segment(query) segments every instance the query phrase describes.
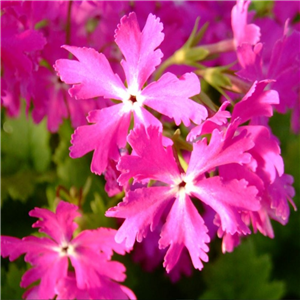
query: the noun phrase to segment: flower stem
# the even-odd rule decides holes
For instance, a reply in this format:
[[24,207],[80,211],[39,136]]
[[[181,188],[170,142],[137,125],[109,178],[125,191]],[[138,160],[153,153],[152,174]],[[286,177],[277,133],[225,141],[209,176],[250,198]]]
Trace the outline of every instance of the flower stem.
[[66,44],[68,45],[70,44],[71,32],[71,13],[73,1],[69,1],[68,4],[67,20],[66,27]]
[[208,50],[210,55],[215,54],[217,54],[227,52],[235,51],[234,39],[228,39],[228,40],[224,40],[213,44],[203,45],[201,47],[207,50]]

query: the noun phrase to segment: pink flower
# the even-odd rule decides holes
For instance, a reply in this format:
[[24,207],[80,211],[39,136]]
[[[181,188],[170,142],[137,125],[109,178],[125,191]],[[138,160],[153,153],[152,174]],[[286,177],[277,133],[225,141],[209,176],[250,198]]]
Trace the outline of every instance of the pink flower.
[[229,120],[231,117],[231,123],[235,122],[241,124],[245,123],[246,121],[250,121],[259,117],[271,117],[273,114],[273,105],[279,103],[279,99],[277,91],[272,90],[264,90],[269,83],[272,83],[272,80],[264,80],[257,82],[256,80],[246,94],[240,101],[235,104],[232,114],[232,116],[226,109],[230,103],[227,101],[224,102],[216,113],[211,117],[207,119],[201,124],[195,127],[191,130],[187,136],[187,140],[192,141],[204,134],[211,134],[215,128],[223,132],[228,126]]
[[136,182],[148,179],[159,181],[162,185],[135,189],[127,193],[122,203],[115,207],[111,208],[106,212],[106,216],[124,218],[124,222],[116,234],[116,242],[122,242],[125,238],[127,247],[133,246],[135,239],[140,243],[150,230],[155,231],[165,211],[167,215],[166,220],[161,230],[159,245],[161,249],[169,247],[165,256],[164,262],[167,272],[171,271],[176,264],[184,248],[188,250],[194,267],[201,270],[203,266],[202,261],[207,262],[208,243],[210,239],[203,219],[192,202],[191,197],[196,198],[213,209],[220,220],[219,228],[223,231],[232,235],[236,233],[246,234],[251,232],[241,218],[241,211],[257,211],[260,207],[260,201],[256,197],[257,191],[256,187],[248,186],[248,181],[235,179],[226,181],[220,176],[208,177],[208,173],[214,170],[219,166],[233,163],[238,164],[249,163],[251,156],[246,151],[253,147],[253,143],[241,133],[234,136],[235,130],[233,125],[224,133],[214,130],[208,146],[205,138],[195,143],[187,171],[184,173],[181,167],[177,163],[171,146],[163,147],[162,140],[162,135],[157,127],[146,128],[141,125],[130,133],[128,140],[134,151],[134,155],[124,155],[120,160],[117,167],[122,173],[118,180],[121,184],[125,184],[132,176]]
[[[255,82],[243,99],[234,106],[231,122],[242,124],[249,121],[249,125],[238,126],[237,132],[246,130],[246,136],[254,142],[254,146],[247,151],[251,154],[251,162],[241,165],[223,165],[218,168],[219,173],[225,180],[244,179],[252,186],[256,186],[261,202],[261,208],[257,211],[243,212],[243,219],[247,225],[252,224],[254,232],[260,231],[263,234],[272,238],[274,237],[273,229],[270,220],[273,219],[285,225],[288,221],[290,209],[289,208],[289,201],[296,211],[296,207],[292,199],[295,193],[292,186],[293,180],[292,176],[284,173],[284,165],[278,140],[272,133],[267,124],[267,118],[273,116],[272,105],[279,103],[278,93],[273,90],[264,90],[268,84],[273,81],[263,80],[265,81]],[[232,251],[235,246],[238,245],[241,234],[236,234],[233,238],[226,233],[219,231],[219,237],[223,237],[223,242],[222,246],[223,252]],[[223,124],[223,128],[219,126],[219,130],[224,131],[226,127]]]
[[[244,44],[238,47],[237,54],[239,62],[242,68],[237,74],[241,77],[247,80],[252,81],[260,80],[264,79],[273,80],[270,84],[271,89],[276,90],[279,94],[280,101],[272,106],[280,113],[286,113],[288,109],[292,109],[292,114],[296,114],[300,110],[299,99],[299,79],[300,73],[299,69],[300,53],[298,46],[300,42],[300,32],[294,31],[289,34],[288,25],[288,20],[285,25],[283,36],[277,40],[274,45],[266,44],[266,48],[272,48],[270,59],[268,55],[263,55],[263,46],[260,42],[252,48],[252,45]],[[295,133],[299,132],[299,122],[296,118],[292,118],[291,123],[292,128]]]
[[151,125],[158,126],[162,132],[162,124],[145,107],[149,107],[173,119],[178,126],[182,121],[186,126],[190,126],[190,120],[198,124],[207,116],[206,109],[188,98],[201,92],[199,80],[194,73],[187,73],[179,78],[170,73],[165,73],[159,80],[143,87],[161,61],[162,53],[158,48],[164,37],[162,32],[163,26],[155,16],[150,14],[141,33],[135,14],[131,12],[128,16],[124,16],[115,33],[115,40],[125,58],[121,62],[126,77],[127,88],[123,83],[118,75],[113,72],[107,58],[102,54],[90,48],[80,48],[68,46],[62,46],[74,55],[78,60],[59,59],[54,66],[63,82],[74,85],[69,91],[70,95],[78,99],[86,99],[100,96],[117,100],[121,103],[104,109],[91,111],[86,119],[94,125],[78,127],[72,137],[70,152],[70,156],[74,158],[80,157],[89,152],[94,150],[91,171],[99,175],[104,172],[110,159],[117,161],[119,157],[119,149],[125,147],[131,116],[133,114],[135,126],[142,123],[147,127]]
[[236,47],[244,43],[251,44],[249,45],[254,45],[259,42],[260,36],[260,28],[253,24],[247,24],[248,10],[249,4],[250,6],[250,1],[238,0],[237,1],[236,5],[233,7],[231,15],[232,17],[231,22],[234,35],[234,41]]
[[[102,299],[111,294],[110,290],[112,286],[116,288],[117,298],[128,299],[128,298],[135,299],[134,294],[128,289],[118,284],[117,281],[123,281],[126,277],[124,273],[125,267],[119,262],[110,261],[113,251],[123,255],[127,249],[122,245],[114,242],[115,230],[106,228],[99,228],[96,230],[85,230],[80,233],[74,238],[72,238],[74,231],[78,226],[73,220],[80,215],[77,206],[60,200],[55,213],[43,208],[36,208],[29,213],[30,216],[40,218],[32,227],[40,227],[39,231],[44,233],[50,237],[43,237],[29,236],[22,239],[6,236],[1,236],[1,255],[5,257],[9,256],[10,262],[25,253],[25,261],[31,264],[33,268],[29,270],[22,276],[21,287],[27,287],[39,279],[40,281],[39,285],[28,290],[24,295],[29,298],[37,296],[40,299],[51,299],[63,292],[63,299],[67,295],[75,295],[80,294],[91,299]],[[70,260],[74,271],[68,273],[68,259]],[[65,299],[74,299],[71,296]]]
[[203,123],[191,129],[187,136],[187,140],[191,141],[195,140],[198,136],[206,134],[210,134],[215,129],[220,129],[223,125],[225,129],[225,127],[228,123],[228,119],[231,117],[230,112],[226,111],[226,109],[230,103],[229,101],[225,101],[220,107],[218,111],[212,116],[211,117],[206,119]]

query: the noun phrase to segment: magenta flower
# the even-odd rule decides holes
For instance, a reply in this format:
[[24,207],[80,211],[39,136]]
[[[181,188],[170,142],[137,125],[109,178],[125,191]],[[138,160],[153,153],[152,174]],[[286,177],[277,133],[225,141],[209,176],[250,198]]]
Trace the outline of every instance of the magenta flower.
[[224,181],[219,175],[207,178],[207,174],[219,166],[233,163],[238,164],[249,163],[251,156],[246,151],[253,147],[252,141],[246,138],[243,133],[233,136],[235,131],[233,127],[229,128],[224,134],[217,130],[213,131],[209,146],[205,138],[195,143],[187,171],[184,173],[176,161],[171,146],[164,148],[162,142],[162,135],[157,128],[140,126],[132,131],[127,140],[132,147],[135,155],[123,155],[118,164],[118,169],[123,172],[119,179],[120,184],[125,184],[132,176],[135,181],[150,180],[156,180],[162,184],[156,186],[141,188],[128,192],[123,202],[107,211],[106,216],[124,218],[124,222],[116,234],[116,242],[122,242],[125,238],[127,247],[132,247],[136,238],[140,243],[147,234],[149,230],[154,231],[166,210],[167,217],[160,234],[159,247],[163,249],[168,247],[164,262],[167,272],[171,271],[176,264],[184,248],[188,250],[194,267],[201,270],[203,266],[202,261],[207,262],[208,243],[210,239],[203,219],[192,202],[190,197],[195,197],[213,209],[220,218],[220,229],[230,234],[241,233],[246,234],[251,232],[241,218],[241,211],[257,211],[260,207],[260,201],[256,197],[257,191],[255,187],[249,186],[246,180],[235,180]]
[[[201,135],[213,133],[214,128],[224,133],[230,124],[240,124],[236,132],[246,131],[246,136],[253,141],[254,146],[247,152],[251,154],[251,161],[242,165],[232,164],[223,165],[218,167],[219,175],[226,180],[246,180],[251,186],[255,186],[258,192],[258,196],[261,200],[261,208],[257,211],[243,212],[243,219],[247,225],[251,224],[255,232],[259,231],[263,234],[272,238],[274,237],[273,229],[271,223],[271,218],[283,224],[288,223],[289,213],[289,202],[296,211],[296,207],[292,199],[295,194],[295,192],[292,186],[293,180],[292,176],[284,173],[284,165],[283,160],[280,154],[280,147],[277,139],[272,133],[270,129],[267,125],[268,117],[273,116],[273,110],[272,106],[279,103],[279,97],[277,92],[273,90],[265,90],[266,86],[273,81],[267,80],[257,82],[254,82],[252,86],[242,100],[235,104],[232,113],[231,120],[229,121],[230,114],[225,109],[229,103],[225,101],[216,114],[201,124],[192,129],[188,136],[190,140],[197,138],[201,138]],[[238,233],[231,235],[219,229],[218,233],[219,237],[223,237],[222,246],[222,252],[231,251],[239,244],[240,238],[243,234]],[[215,224],[221,223],[216,218]]]
[[[111,287],[115,287],[115,293],[119,294],[113,298],[126,299],[135,299],[134,294],[128,289],[115,282],[122,281],[127,277],[124,275],[125,268],[120,262],[110,261],[113,251],[123,255],[126,250],[125,245],[117,244],[114,240],[115,230],[106,228],[99,228],[96,230],[85,230],[72,239],[72,237],[77,225],[73,220],[80,215],[77,206],[60,200],[55,213],[43,208],[36,208],[29,213],[30,216],[40,218],[37,222],[33,224],[33,227],[40,227],[39,231],[48,235],[50,237],[43,237],[29,236],[22,239],[6,236],[1,236],[1,255],[6,258],[8,255],[11,262],[22,254],[25,254],[25,261],[31,264],[33,268],[29,270],[22,276],[21,287],[27,287],[39,279],[40,281],[39,285],[28,290],[24,295],[29,298],[36,297],[39,299],[53,299],[57,293],[63,293],[63,295],[70,295],[79,294],[91,299],[109,299],[105,296],[112,294]],[[68,258],[70,261],[74,271],[68,272]],[[71,297],[67,299],[75,299]]]
[[[264,47],[272,49],[272,51],[269,56],[261,54],[264,54],[263,44],[259,43],[252,48],[252,46],[247,44],[238,47],[237,54],[239,62],[242,68],[237,74],[244,79],[251,81],[266,79],[274,81],[270,85],[272,89],[278,91],[280,100],[281,101],[272,106],[280,113],[286,113],[288,109],[291,109],[293,114],[297,115],[297,111],[300,111],[299,98],[299,79],[300,73],[299,65],[300,53],[299,49],[300,37],[300,33],[296,31],[289,33],[289,22],[287,21],[284,29],[283,36],[280,38],[272,45],[266,43]],[[299,133],[299,119],[295,118],[292,118],[291,123],[292,128],[295,133]]]
[[187,73],[179,78],[170,73],[166,73],[157,81],[152,83],[145,87],[144,86],[156,67],[161,62],[162,52],[158,48],[164,37],[162,32],[163,26],[155,16],[150,14],[141,33],[140,29],[134,12],[122,18],[115,34],[115,40],[125,58],[121,62],[126,78],[127,88],[123,83],[118,75],[114,73],[106,57],[102,54],[90,48],[82,48],[67,46],[62,46],[75,56],[78,60],[59,59],[54,66],[63,82],[74,85],[68,92],[77,99],[87,99],[101,96],[121,101],[117,104],[101,110],[90,111],[87,120],[94,125],[79,127],[72,136],[70,154],[72,158],[80,157],[89,152],[94,150],[91,167],[91,171],[97,174],[104,173],[110,159],[117,161],[119,157],[119,149],[125,147],[131,116],[133,114],[135,126],[142,123],[147,127],[151,125],[158,126],[162,132],[162,124],[145,107],[149,107],[173,119],[178,126],[182,121],[186,126],[190,126],[190,120],[198,124],[208,115],[204,107],[189,99],[200,92],[200,81],[194,73]]

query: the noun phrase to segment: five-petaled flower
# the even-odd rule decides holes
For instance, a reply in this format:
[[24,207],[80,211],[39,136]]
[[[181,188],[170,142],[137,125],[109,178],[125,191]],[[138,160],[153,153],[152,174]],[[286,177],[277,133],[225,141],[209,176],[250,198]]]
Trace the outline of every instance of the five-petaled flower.
[[[120,254],[125,254],[126,250],[125,246],[114,241],[116,230],[105,228],[99,228],[95,230],[85,230],[72,238],[77,225],[73,220],[80,215],[77,206],[60,200],[55,213],[47,209],[36,208],[29,212],[29,216],[40,218],[32,227],[40,227],[39,231],[48,235],[49,237],[28,236],[21,239],[8,236],[1,236],[1,257],[8,257],[11,262],[24,253],[26,262],[30,263],[33,267],[24,274],[21,281],[21,287],[25,288],[40,279],[39,284],[32,287],[24,293],[24,297],[31,299],[53,299],[56,295],[61,299],[72,299],[76,298],[95,299],[135,299],[135,296],[131,290],[116,282],[125,280],[125,266],[117,261],[110,261],[114,251]],[[69,266],[69,259],[72,265]]]
[[162,123],[144,107],[148,107],[174,120],[178,126],[182,121],[186,126],[190,126],[190,120],[199,125],[208,115],[205,107],[188,98],[200,93],[200,83],[198,77],[193,73],[187,73],[179,78],[171,73],[167,72],[158,80],[144,87],[149,78],[161,61],[162,53],[158,47],[164,38],[162,23],[153,14],[149,15],[141,33],[135,13],[131,13],[123,17],[115,33],[115,41],[125,58],[121,63],[126,76],[127,88],[123,83],[118,75],[114,73],[106,57],[102,54],[90,48],[82,48],[67,46],[62,46],[75,56],[78,60],[59,59],[54,66],[63,82],[74,85],[68,92],[77,99],[87,99],[101,96],[120,101],[118,104],[99,110],[90,111],[87,120],[94,125],[87,125],[78,127],[72,137],[70,151],[70,157],[75,158],[80,157],[89,152],[94,150],[91,166],[91,171],[97,174],[103,173],[106,169],[110,159],[117,161],[120,156],[119,149],[125,147],[132,113],[134,118],[134,126],[143,124],[147,127],[151,125],[159,127],[162,132]]
[[241,212],[246,211],[256,211],[260,209],[260,201],[257,197],[257,189],[253,186],[249,186],[247,181],[243,179],[224,180],[221,176],[207,177],[208,173],[223,165],[249,163],[251,156],[246,151],[252,148],[254,143],[249,139],[245,139],[245,132],[236,133],[234,124],[224,133],[214,129],[209,145],[205,138],[195,143],[190,159],[187,171],[184,173],[181,167],[176,161],[171,146],[163,147],[162,135],[157,127],[146,128],[141,126],[133,130],[128,137],[128,141],[132,148],[134,154],[122,156],[117,166],[122,173],[118,180],[121,184],[125,184],[131,177],[136,181],[155,180],[161,183],[154,186],[138,188],[128,192],[123,202],[107,211],[105,216],[124,218],[125,220],[116,234],[116,242],[122,242],[125,238],[127,247],[132,247],[136,239],[140,242],[147,234],[149,230],[153,231],[157,226],[164,212],[168,214],[164,225],[161,230],[159,245],[160,249],[169,247],[165,257],[164,265],[169,273],[176,264],[185,246],[188,250],[194,267],[201,270],[203,266],[202,261],[208,261],[208,248],[207,244],[210,240],[204,220],[198,212],[191,199],[196,198],[213,209],[219,219],[219,231],[233,235],[237,233],[242,234],[250,233],[248,226],[243,222]]

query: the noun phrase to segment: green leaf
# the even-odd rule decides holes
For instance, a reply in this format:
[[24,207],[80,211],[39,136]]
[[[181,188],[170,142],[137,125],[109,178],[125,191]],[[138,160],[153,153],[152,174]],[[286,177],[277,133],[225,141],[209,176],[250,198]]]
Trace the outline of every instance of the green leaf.
[[255,10],[256,17],[257,16],[261,17],[270,16],[268,17],[272,16],[273,7],[274,5],[274,1],[267,0],[269,1],[252,1],[249,8],[249,11]]
[[247,241],[243,241],[241,245],[235,249],[233,253],[227,253],[219,257],[215,262],[211,263],[211,262],[204,268],[203,273],[204,279],[208,287],[207,291],[198,299],[280,299],[284,292],[285,287],[283,282],[274,280],[272,281],[269,280],[272,264],[270,258],[268,255],[257,256],[252,242],[249,240]]
[[4,176],[2,176],[2,177],[1,183],[2,199],[6,199],[8,195],[13,199],[16,200],[20,200],[24,203],[26,201],[28,197],[32,195],[34,191],[35,185],[36,174],[33,171],[29,170],[22,170],[12,175]]
[[30,151],[30,156],[33,162],[34,168],[37,172],[45,172],[49,166],[51,161],[51,150],[49,144],[50,134],[47,130],[46,125],[46,120],[44,119],[41,123],[37,125],[30,122],[29,125],[29,144],[31,152]]
[[24,269],[18,269],[18,268],[15,263],[9,263],[8,269],[7,273],[4,267],[1,267],[1,299],[22,299],[22,295],[24,292],[24,288],[23,290],[20,286],[21,278],[25,271]]
[[49,143],[50,134],[47,129],[45,120],[38,124],[34,124],[29,114],[28,118],[25,113],[25,108],[23,108],[19,117],[14,119],[8,118],[5,119],[3,124],[1,137],[3,161],[3,172],[13,172],[20,169],[20,164],[32,167],[39,172],[45,172],[49,166],[51,159],[51,151]]
[[67,188],[71,188],[71,186],[82,187],[85,183],[87,177],[91,174],[89,166],[88,155],[81,158],[73,159],[69,156],[69,151],[71,135],[73,131],[69,122],[64,122],[59,130],[59,138],[60,140],[58,145],[53,156],[53,160],[57,166],[57,174],[59,179],[59,183]]
[[37,184],[43,182],[49,182],[54,180],[55,174],[49,170],[51,159],[50,136],[46,126],[46,119],[38,124],[33,123],[30,113],[26,114],[24,105],[19,117],[13,119],[8,117],[4,117],[3,124],[1,130],[1,150],[2,168],[1,173],[2,179],[1,183],[2,195],[3,200],[9,196],[15,200],[26,201],[34,192]]
[[90,207],[92,212],[83,214],[83,217],[77,221],[79,224],[81,229],[95,229],[101,227],[112,227],[112,228],[116,227],[115,220],[114,218],[109,218],[105,216],[105,213],[107,209],[107,207],[104,200],[98,193],[94,193],[94,200],[90,202]]

